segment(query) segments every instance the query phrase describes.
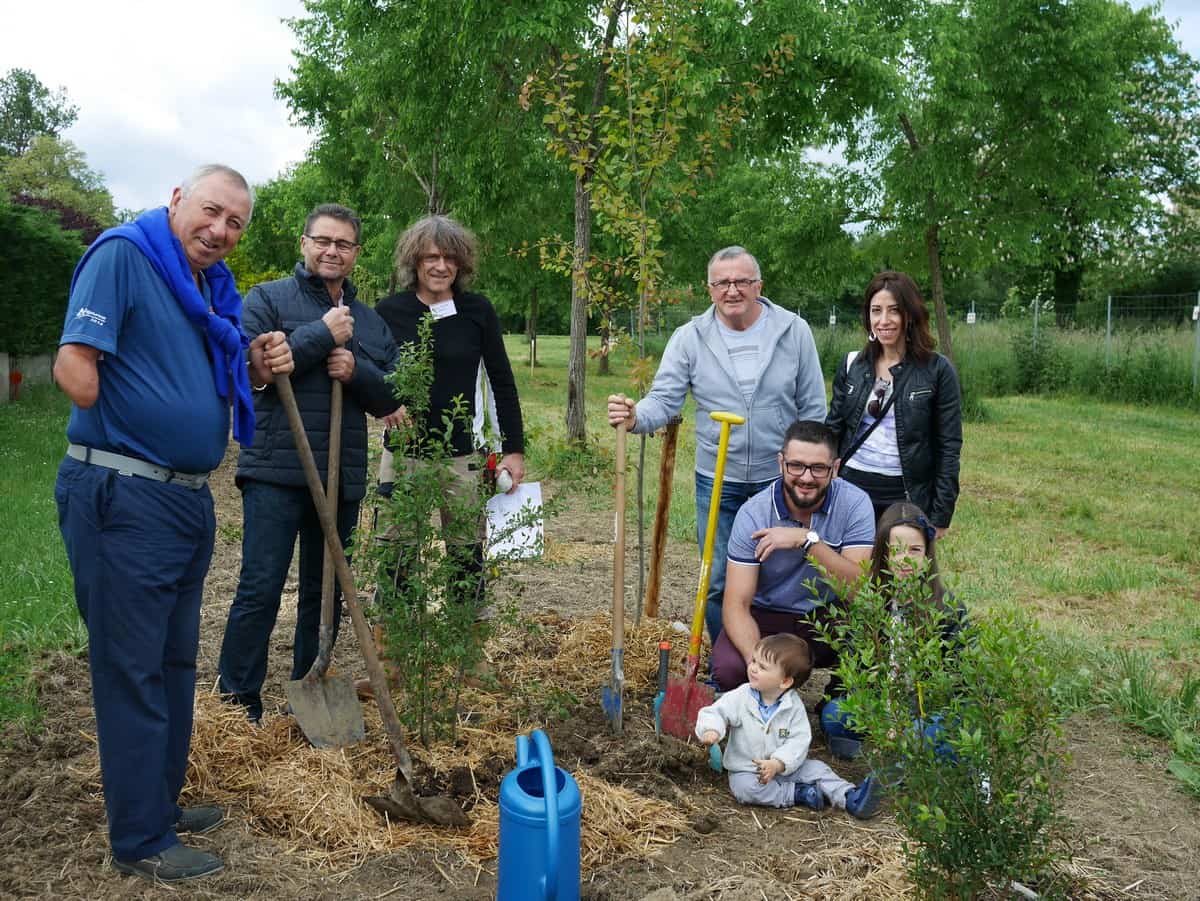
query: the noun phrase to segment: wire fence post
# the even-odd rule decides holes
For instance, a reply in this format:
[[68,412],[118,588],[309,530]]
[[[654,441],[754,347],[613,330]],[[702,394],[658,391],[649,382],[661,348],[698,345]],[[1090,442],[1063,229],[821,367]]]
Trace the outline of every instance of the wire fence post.
[[1036,295],[1034,299],[1032,341],[1032,349],[1036,352],[1037,346],[1040,300]]
[[1196,393],[1200,384],[1200,292],[1197,292],[1196,305],[1193,310],[1193,317],[1195,336],[1193,359],[1193,376],[1192,380],[1193,388],[1193,393]]
[[1106,369],[1111,368],[1112,323],[1112,295],[1108,295],[1106,309],[1106,327],[1105,350],[1105,363]]

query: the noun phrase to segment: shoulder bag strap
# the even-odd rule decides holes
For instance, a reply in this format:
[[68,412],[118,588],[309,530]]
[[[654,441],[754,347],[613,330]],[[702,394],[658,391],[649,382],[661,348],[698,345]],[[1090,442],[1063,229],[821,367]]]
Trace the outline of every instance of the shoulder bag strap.
[[879,415],[875,420],[868,428],[841,457],[841,465],[845,466],[846,463],[861,446],[880,423],[894,403],[899,392],[894,387],[892,393],[881,410]]

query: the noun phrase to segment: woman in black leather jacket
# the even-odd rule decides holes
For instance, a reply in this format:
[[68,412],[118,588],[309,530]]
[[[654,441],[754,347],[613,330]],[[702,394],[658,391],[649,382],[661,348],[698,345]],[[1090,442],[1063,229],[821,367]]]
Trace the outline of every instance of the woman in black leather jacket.
[[959,463],[962,440],[960,388],[954,365],[934,350],[935,342],[929,330],[929,316],[915,282],[904,272],[884,271],[872,279],[865,292],[861,318],[868,337],[864,350],[850,353],[834,375],[832,400],[826,422],[839,435],[840,476],[864,489],[872,499],[877,521],[889,504],[907,500],[927,511],[939,539],[950,526],[959,490]]

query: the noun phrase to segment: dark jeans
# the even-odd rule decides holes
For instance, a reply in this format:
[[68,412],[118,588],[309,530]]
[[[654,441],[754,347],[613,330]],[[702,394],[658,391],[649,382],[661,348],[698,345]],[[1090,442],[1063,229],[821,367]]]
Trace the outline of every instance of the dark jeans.
[[157,482],[66,458],[61,465],[55,490],[60,526],[73,576],[76,602],[89,634],[89,659],[106,811],[113,856],[127,863],[153,855],[179,843],[173,827],[182,812],[176,802],[184,781],[191,738],[196,664],[203,585],[212,554],[215,525],[211,493],[207,487],[198,490]]
[[[722,629],[722,610],[727,560],[727,544],[734,520],[743,503],[775,480],[771,479],[766,481],[746,483],[723,481],[717,520],[712,559],[712,569],[708,586],[705,616],[705,622],[711,640],[714,645]],[[699,550],[702,558],[714,479],[696,472],[695,477],[696,511],[696,529]]]
[[[249,480],[242,485],[244,515],[241,569],[238,588],[230,610],[219,660],[219,689],[246,707],[248,716],[255,719],[262,717],[261,691],[268,667],[268,651],[297,537],[300,545],[298,603],[293,648],[292,680],[303,678],[315,659],[318,651],[324,536],[308,489]],[[339,535],[344,548],[358,519],[359,500],[339,502],[337,513]],[[341,596],[336,581],[333,632],[335,641],[340,620]]]
[[[816,636],[812,625],[807,620],[806,615],[768,610],[752,606],[750,612],[763,638],[780,633],[791,633],[803,638],[808,642],[813,668],[831,668],[837,665],[838,658],[834,650]],[[723,631],[713,648],[711,662],[713,676],[722,692],[731,690],[748,681],[745,658]],[[820,607],[818,615],[823,623],[831,620],[834,614],[825,607]]]

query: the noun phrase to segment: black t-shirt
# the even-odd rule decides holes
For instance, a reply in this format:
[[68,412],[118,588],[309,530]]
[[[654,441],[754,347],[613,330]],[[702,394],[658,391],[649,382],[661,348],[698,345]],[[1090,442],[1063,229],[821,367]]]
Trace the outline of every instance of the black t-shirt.
[[[443,429],[442,416],[457,396],[462,396],[472,417],[475,413],[475,393],[477,373],[481,359],[492,387],[504,453],[524,453],[522,417],[514,378],[503,340],[498,316],[489,300],[483,295],[461,292],[454,295],[456,314],[433,321],[434,375],[427,429],[438,434]],[[417,342],[417,322],[430,310],[411,290],[387,297],[378,303],[375,310],[389,326],[397,346]],[[452,443],[456,455],[468,454],[477,450],[469,425],[455,424]]]

